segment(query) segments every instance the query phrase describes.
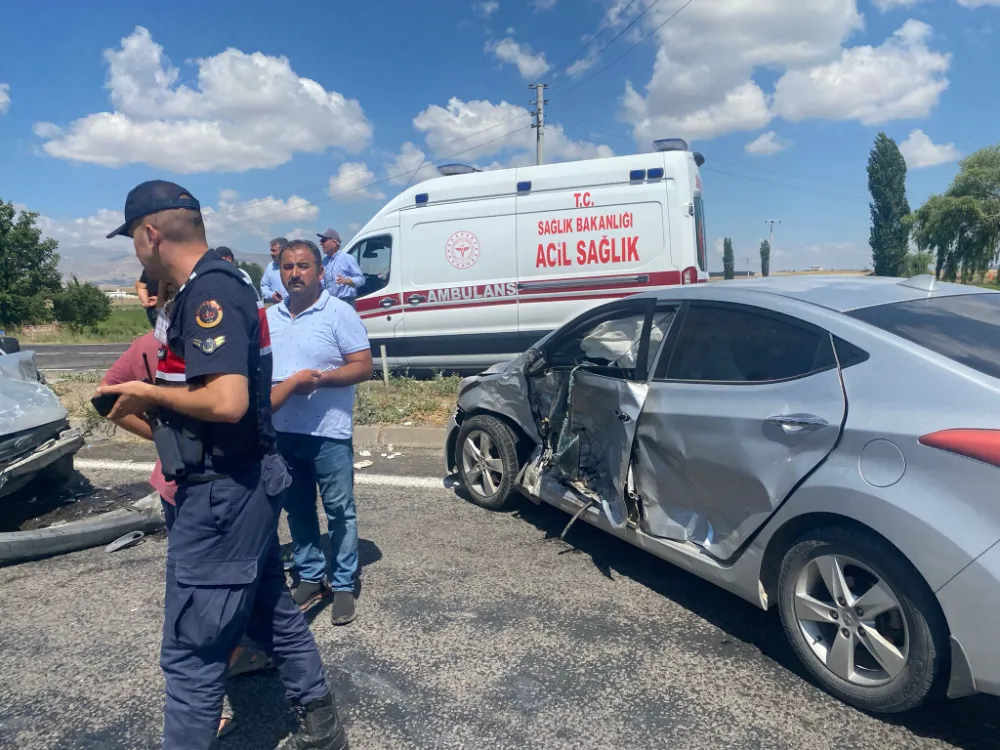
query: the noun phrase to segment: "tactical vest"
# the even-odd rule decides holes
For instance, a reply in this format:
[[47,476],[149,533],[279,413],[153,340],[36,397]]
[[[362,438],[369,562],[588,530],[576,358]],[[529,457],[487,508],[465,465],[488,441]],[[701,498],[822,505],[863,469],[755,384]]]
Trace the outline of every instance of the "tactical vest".
[[248,413],[236,424],[205,422],[167,409],[162,412],[163,421],[176,435],[188,481],[208,480],[227,473],[227,469],[260,460],[264,455],[275,452],[275,435],[270,404],[270,391],[273,366],[269,328],[264,306],[252,286],[236,266],[224,260],[213,260],[199,264],[174,298],[164,345],[162,341],[156,375],[157,385],[180,385],[186,382],[184,358],[169,344],[179,338],[178,318],[184,311],[184,296],[211,274],[223,273],[239,281],[245,295],[244,306],[257,309],[257,319],[250,332],[252,342],[249,348],[247,368],[249,391]]

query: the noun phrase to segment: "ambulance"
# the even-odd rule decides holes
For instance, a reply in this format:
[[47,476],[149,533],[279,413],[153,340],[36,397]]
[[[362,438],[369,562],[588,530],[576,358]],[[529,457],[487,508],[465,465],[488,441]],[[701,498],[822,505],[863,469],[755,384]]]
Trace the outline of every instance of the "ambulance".
[[456,164],[439,167],[440,176],[410,187],[388,202],[358,233],[346,250],[357,260],[366,280],[357,295],[356,308],[367,329],[376,360],[383,345],[390,368],[476,370],[513,358],[576,314],[609,300],[674,285],[708,282],[708,273],[700,167],[705,160],[681,139],[656,140],[654,152],[590,160],[489,171]]

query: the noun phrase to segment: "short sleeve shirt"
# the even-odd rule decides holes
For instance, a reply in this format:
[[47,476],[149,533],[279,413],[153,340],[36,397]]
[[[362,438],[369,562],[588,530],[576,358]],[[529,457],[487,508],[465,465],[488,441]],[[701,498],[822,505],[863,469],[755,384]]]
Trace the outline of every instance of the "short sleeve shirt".
[[[359,316],[349,305],[322,290],[316,303],[292,319],[286,301],[271,306],[266,312],[272,341],[274,382],[279,382],[304,369],[338,368],[344,365],[348,355],[371,349],[367,333]],[[295,433],[345,440],[352,436],[355,386],[341,387],[322,387],[308,395],[293,394],[281,409],[273,415],[275,431]]]
[[[220,262],[212,253],[207,253],[196,265],[192,275],[174,299],[169,323],[157,370],[157,380],[165,383],[198,385],[211,375],[237,374],[252,379],[258,374],[250,372],[250,348],[261,346],[258,342],[261,323],[257,300],[252,290],[238,278],[222,272],[211,272],[199,277],[199,269],[204,270],[207,263]],[[252,404],[238,424],[211,423],[214,443],[236,449],[244,444],[249,436],[256,435],[256,412]]]

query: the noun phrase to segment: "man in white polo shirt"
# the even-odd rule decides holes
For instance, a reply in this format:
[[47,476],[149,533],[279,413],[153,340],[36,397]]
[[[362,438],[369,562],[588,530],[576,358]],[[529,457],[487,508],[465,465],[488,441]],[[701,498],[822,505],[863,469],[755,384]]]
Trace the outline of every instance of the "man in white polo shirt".
[[[298,239],[282,250],[277,260],[287,297],[267,310],[273,356],[272,410],[278,448],[290,468],[292,482],[283,499],[293,543],[293,558],[301,581],[292,596],[303,611],[333,593],[332,623],[347,624],[355,618],[354,594],[358,564],[358,539],[353,483],[353,423],[354,385],[372,377],[372,357],[366,331],[357,313],[346,303],[332,296],[323,288],[324,274],[322,257],[316,244]],[[326,577],[328,565],[320,545],[320,532],[316,508],[317,483],[328,521],[328,534],[334,558],[329,582]]]

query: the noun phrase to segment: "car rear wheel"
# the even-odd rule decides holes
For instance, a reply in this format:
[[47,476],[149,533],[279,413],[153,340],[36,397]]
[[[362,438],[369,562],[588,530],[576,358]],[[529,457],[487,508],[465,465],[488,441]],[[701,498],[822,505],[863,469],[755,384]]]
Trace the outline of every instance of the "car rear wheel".
[[508,425],[495,417],[479,415],[466,420],[462,425],[457,439],[459,476],[473,503],[487,509],[499,511],[508,509],[515,501],[513,486],[514,480],[520,468],[516,445],[516,437]]
[[906,560],[879,537],[860,530],[834,527],[814,531],[794,545],[784,557],[779,582],[779,608],[786,635],[800,660],[825,690],[847,703],[874,713],[897,713],[914,709],[937,695],[948,670],[947,630],[943,617],[930,589]]

